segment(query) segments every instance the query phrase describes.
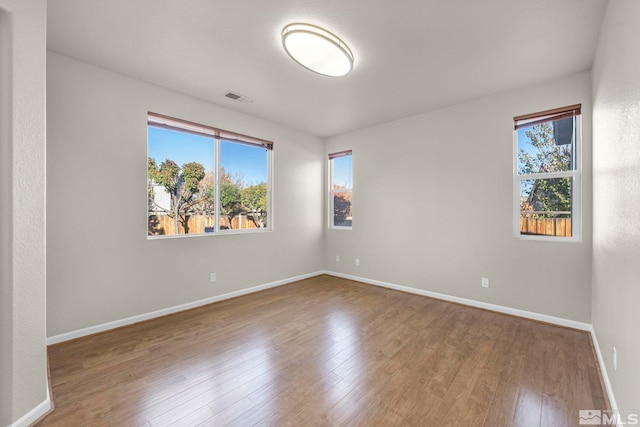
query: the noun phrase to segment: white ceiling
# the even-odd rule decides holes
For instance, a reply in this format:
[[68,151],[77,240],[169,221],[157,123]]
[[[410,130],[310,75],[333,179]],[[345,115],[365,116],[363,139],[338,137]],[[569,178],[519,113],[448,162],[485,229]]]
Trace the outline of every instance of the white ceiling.
[[[49,50],[237,110],[325,137],[436,109],[481,96],[590,69],[607,0],[194,0],[48,0],[48,46]],[[293,22],[307,22],[322,26],[340,36],[351,48],[355,57],[354,71],[346,77],[332,78],[314,74],[294,63],[283,50],[280,38],[282,27]],[[254,99],[250,105],[224,98],[226,91],[235,91]]]

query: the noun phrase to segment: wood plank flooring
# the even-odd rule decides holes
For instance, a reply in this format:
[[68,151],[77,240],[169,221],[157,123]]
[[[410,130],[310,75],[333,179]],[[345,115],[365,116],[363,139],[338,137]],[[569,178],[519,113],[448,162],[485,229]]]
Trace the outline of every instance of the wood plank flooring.
[[320,276],[287,285],[50,347],[49,355],[55,411],[40,422],[39,426],[284,426],[339,425],[474,426],[565,426],[578,424],[578,409],[608,409],[588,333],[577,331],[328,276]]

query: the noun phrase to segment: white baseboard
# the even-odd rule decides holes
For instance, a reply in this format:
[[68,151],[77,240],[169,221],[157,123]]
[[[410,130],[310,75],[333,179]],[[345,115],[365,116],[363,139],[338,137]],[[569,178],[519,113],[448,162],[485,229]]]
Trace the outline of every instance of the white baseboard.
[[78,338],[133,324],[174,313],[232,298],[279,286],[323,274],[323,272],[319,271],[280,280],[236,291],[200,300],[142,314],[81,329],[48,337],[46,342],[47,346]]
[[593,330],[591,324],[527,311],[478,301],[425,290],[361,277],[330,271],[325,271],[322,273],[334,276],[378,286],[433,298],[498,312],[539,321],[554,324],[580,330],[589,331]]
[[47,397],[45,401],[42,402],[26,414],[16,421],[12,423],[9,427],[27,427],[34,423],[39,419],[50,411],[51,407],[51,401],[50,397],[47,392]]
[[607,371],[601,351],[597,338],[595,330],[591,324],[589,332],[590,332],[597,359],[600,369],[602,378],[605,386],[606,392],[608,396],[611,409],[614,413],[618,413],[618,408],[610,381],[608,375]]
[[330,271],[325,271],[322,273],[330,275],[373,285],[438,299],[462,304],[530,319],[586,331],[590,333],[596,353],[597,360],[608,397],[611,409],[614,413],[618,413],[618,408],[601,352],[593,325],[586,323],[527,311],[448,295],[396,284],[361,277]]
[[[176,306],[118,320],[57,335],[47,338],[47,345],[50,345],[132,324],[224,300],[256,292],[324,274],[330,275],[373,285],[438,299],[539,321],[589,332],[592,338],[601,372],[612,410],[617,412],[617,405],[615,399],[594,329],[591,324],[513,308],[449,295],[362,277],[345,274],[327,270],[323,270],[272,282]],[[48,396],[47,399],[15,423],[10,427],[27,426],[45,414],[52,407]]]

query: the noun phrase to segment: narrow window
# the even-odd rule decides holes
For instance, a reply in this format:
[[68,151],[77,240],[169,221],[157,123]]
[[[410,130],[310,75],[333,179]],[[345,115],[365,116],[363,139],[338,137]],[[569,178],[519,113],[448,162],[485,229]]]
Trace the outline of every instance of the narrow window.
[[352,225],[352,151],[348,150],[340,152],[329,154],[329,177],[330,189],[329,193],[330,215],[330,228],[347,229],[351,229]]
[[520,116],[514,118],[514,144],[515,150],[514,169],[514,235],[519,238],[563,240],[580,240],[580,205],[581,171],[580,164],[581,136],[581,105],[572,106]]
[[148,157],[147,198],[148,236],[175,235],[199,235],[209,233],[254,232],[269,230],[272,223],[270,170],[273,147],[271,142],[161,115],[148,113]]

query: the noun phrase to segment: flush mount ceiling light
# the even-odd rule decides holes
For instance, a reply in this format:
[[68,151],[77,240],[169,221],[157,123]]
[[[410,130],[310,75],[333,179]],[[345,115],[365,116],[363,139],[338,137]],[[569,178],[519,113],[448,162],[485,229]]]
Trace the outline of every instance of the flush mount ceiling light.
[[338,37],[332,33],[320,27],[310,24],[294,23],[286,26],[282,32],[282,42],[285,50],[292,59],[305,68],[322,75],[335,77],[347,75],[353,69],[353,54],[347,45]]

